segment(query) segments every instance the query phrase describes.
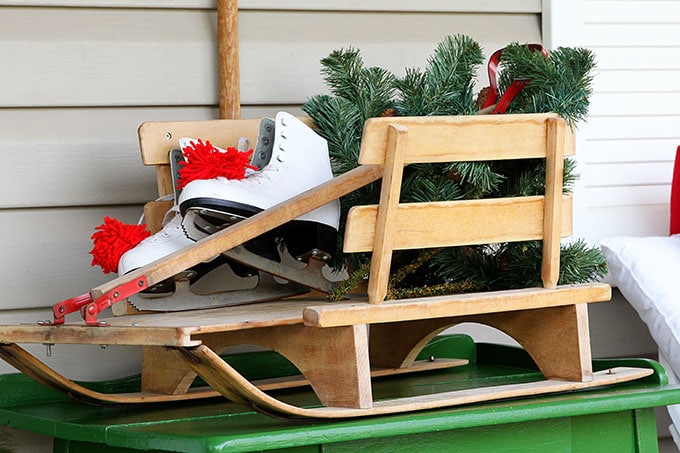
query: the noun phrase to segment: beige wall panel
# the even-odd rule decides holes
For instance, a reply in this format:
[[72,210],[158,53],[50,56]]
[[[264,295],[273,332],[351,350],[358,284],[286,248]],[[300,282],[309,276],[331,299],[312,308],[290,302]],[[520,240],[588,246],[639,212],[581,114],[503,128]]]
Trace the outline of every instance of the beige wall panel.
[[115,217],[126,223],[137,223],[142,207],[108,207],[87,209],[64,209],[0,210],[0,248],[2,252],[0,262],[0,273],[3,277],[0,305],[0,309],[18,309],[48,307],[65,299],[86,293],[93,287],[113,278],[114,274],[104,275],[101,270],[90,266],[92,245],[90,238],[95,226],[101,224],[105,215]]
[[[213,105],[217,99],[215,28],[215,13],[209,10],[145,9],[27,8],[4,8],[0,17],[0,84],[3,88],[0,106],[52,106]],[[361,48],[368,64],[384,66],[401,73],[406,66],[423,65],[437,43],[449,34],[462,33],[470,35],[484,45],[488,54],[511,41],[540,41],[539,16],[535,14],[416,13],[271,11],[245,11],[240,14],[241,95],[243,104],[300,104],[309,96],[323,91],[319,61],[334,49],[350,46]]]
[[[540,0],[506,0],[501,3],[494,0],[458,0],[444,3],[440,0],[420,0],[416,3],[411,0],[373,0],[369,2],[362,0],[325,0],[321,2],[314,0],[239,0],[240,9],[291,10],[311,10],[390,11],[414,11],[503,12],[515,13],[524,12],[541,13],[542,4]],[[194,8],[215,9],[217,0],[0,0],[0,5],[29,6],[96,7],[129,8]]]
[[[3,179],[3,197],[0,201],[0,208],[21,207],[74,206],[142,203],[157,197],[154,169],[142,166],[136,129],[144,121],[163,121],[208,119],[217,117],[217,110],[207,107],[166,107],[162,108],[120,108],[114,109],[96,108],[46,109],[0,109],[0,135],[3,139],[2,150],[4,168],[9,169]],[[263,106],[243,109],[242,117],[272,116],[282,108],[295,114],[302,114],[298,107]]]

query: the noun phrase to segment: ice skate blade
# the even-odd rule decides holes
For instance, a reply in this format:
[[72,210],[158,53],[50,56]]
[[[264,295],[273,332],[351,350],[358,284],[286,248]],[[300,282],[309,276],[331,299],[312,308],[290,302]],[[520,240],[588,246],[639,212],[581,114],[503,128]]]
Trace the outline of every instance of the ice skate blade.
[[334,287],[334,283],[330,281],[323,275],[322,270],[326,263],[321,257],[325,255],[311,253],[308,257],[306,261],[294,259],[287,251],[285,245],[281,245],[279,251],[282,259],[280,263],[264,258],[247,250],[245,247],[241,246],[236,247],[223,253],[223,255],[242,264],[253,267],[267,273],[281,278],[327,294],[331,292]]
[[212,294],[196,294],[190,287],[189,280],[180,280],[176,281],[175,291],[173,295],[166,297],[145,298],[137,294],[128,299],[129,303],[136,309],[140,311],[169,312],[205,309],[243,305],[280,299],[303,294],[309,292],[309,288],[291,282],[281,283],[275,280],[273,276],[261,272],[258,277],[254,277],[258,284],[251,288],[238,289]]
[[[329,226],[309,221],[294,220],[272,231],[273,235],[283,241],[293,257],[306,261],[311,257],[328,260],[333,256],[336,250],[336,244],[337,230]],[[186,236],[197,241],[218,232],[247,218],[237,213],[221,211],[210,208],[199,207],[188,209],[185,213],[182,223]]]

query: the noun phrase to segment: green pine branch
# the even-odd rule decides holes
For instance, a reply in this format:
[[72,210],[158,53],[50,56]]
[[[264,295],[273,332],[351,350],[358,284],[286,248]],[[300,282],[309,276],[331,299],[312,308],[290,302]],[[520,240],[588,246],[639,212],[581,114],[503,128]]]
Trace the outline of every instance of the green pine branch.
[[546,58],[542,53],[533,51],[524,45],[512,43],[503,50],[500,66],[501,70],[498,82],[499,88],[502,92],[515,80],[528,80],[527,84],[510,105],[507,113],[541,113],[554,112],[564,118],[572,127],[587,118],[590,97],[592,93],[592,78],[591,73],[595,66],[594,54],[589,50],[582,48],[569,48],[561,47],[554,50]]
[[[425,69],[407,68],[404,77],[398,78],[385,69],[365,66],[359,50],[351,48],[335,51],[322,60],[322,74],[331,94],[314,96],[302,108],[311,117],[319,134],[327,139],[334,175],[342,174],[356,167],[365,119],[386,114],[417,116],[474,114],[477,109],[473,94],[474,78],[483,59],[480,46],[469,37],[458,35],[444,39],[435,49]],[[389,297],[399,298],[476,290],[496,290],[540,285],[542,253],[540,240],[519,243],[499,244],[394,252],[389,287]],[[498,87],[502,93],[516,79],[530,81],[510,105],[509,112],[520,113],[557,112],[573,126],[586,118],[591,90],[594,55],[585,49],[559,48],[548,57],[515,43],[503,50]],[[545,159],[526,159],[509,161],[415,164],[407,167],[404,172],[400,202],[418,202],[511,196],[542,195],[545,190]],[[601,277],[606,271],[606,265],[600,251],[579,241],[561,248],[560,284],[590,281]],[[368,277],[370,253],[337,256],[334,266],[352,269],[349,280],[335,291],[332,297],[338,300]],[[342,198],[339,240],[340,248],[347,212],[351,206],[378,203],[380,184],[372,184]],[[576,178],[574,160],[565,159],[564,192],[569,192]]]

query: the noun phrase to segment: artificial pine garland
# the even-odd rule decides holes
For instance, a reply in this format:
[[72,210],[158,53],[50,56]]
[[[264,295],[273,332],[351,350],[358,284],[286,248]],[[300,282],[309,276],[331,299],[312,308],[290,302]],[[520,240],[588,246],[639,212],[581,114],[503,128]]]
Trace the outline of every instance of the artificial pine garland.
[[[352,48],[335,51],[321,61],[323,77],[331,93],[312,97],[302,108],[313,120],[318,133],[327,139],[334,173],[338,175],[356,167],[364,122],[370,117],[391,116],[467,115],[477,113],[481,101],[474,96],[474,77],[483,61],[481,46],[468,36],[449,36],[437,46],[425,69],[407,68],[402,79],[383,69],[365,66],[359,50]],[[541,286],[541,241],[409,251],[394,251],[388,294],[389,299],[450,293]],[[594,63],[593,53],[582,48],[558,48],[547,56],[514,42],[504,49],[501,58],[498,84],[501,95],[515,79],[528,80],[527,84],[511,104],[508,112],[518,113],[556,112],[573,127],[587,116]],[[535,195],[542,195],[545,188],[545,161],[541,159],[441,164],[415,164],[405,168],[401,194],[401,202],[416,202]],[[594,281],[606,273],[605,261],[599,250],[578,241],[561,247],[560,284]],[[348,283],[332,294],[330,299],[340,299],[354,286],[368,275],[370,254],[352,254],[336,257],[336,267],[347,266],[351,273]],[[373,184],[342,198],[341,227],[350,207],[359,204],[376,204],[379,198],[379,184]],[[576,177],[573,160],[565,159],[564,192],[569,191]]]

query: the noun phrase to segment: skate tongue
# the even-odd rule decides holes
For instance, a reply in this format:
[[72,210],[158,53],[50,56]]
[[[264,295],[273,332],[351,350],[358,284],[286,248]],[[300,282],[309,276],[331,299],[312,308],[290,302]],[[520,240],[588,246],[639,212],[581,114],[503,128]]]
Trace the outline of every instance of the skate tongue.
[[263,118],[260,125],[257,142],[249,164],[261,170],[268,165],[271,159],[273,152],[275,129],[275,122],[268,118]]

